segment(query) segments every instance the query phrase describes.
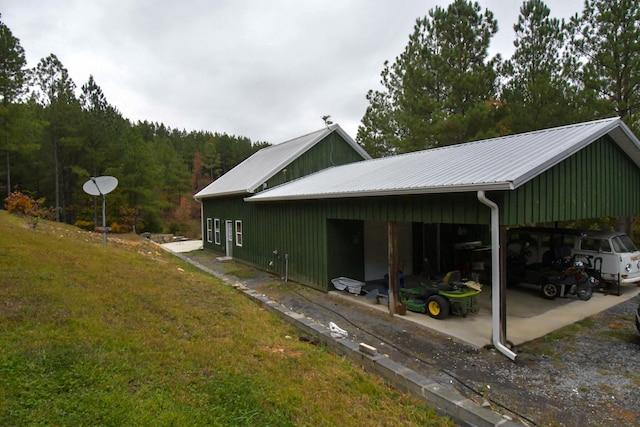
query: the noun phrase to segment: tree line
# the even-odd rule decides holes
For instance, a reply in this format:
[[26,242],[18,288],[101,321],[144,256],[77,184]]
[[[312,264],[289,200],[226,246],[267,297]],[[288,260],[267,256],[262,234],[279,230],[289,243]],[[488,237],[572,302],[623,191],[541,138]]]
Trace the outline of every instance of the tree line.
[[640,5],[636,0],[585,0],[582,12],[574,15],[567,21],[553,18],[549,7],[541,0],[527,0],[522,3],[517,21],[513,26],[515,51],[510,58],[503,60],[500,55],[489,56],[490,43],[499,26],[490,10],[481,8],[477,2],[455,0],[447,7],[436,7],[417,20],[404,51],[391,63],[387,60],[381,73],[381,89],[368,91],[367,98],[369,104],[357,133],[357,140],[372,156],[384,156],[614,116],[622,117],[637,135],[640,128]]
[[[392,62],[386,62],[381,73],[381,88],[365,94],[369,103],[355,138],[373,157],[390,155],[606,117],[621,116],[637,135],[640,127],[640,6],[636,0],[585,0],[582,12],[565,21],[552,17],[549,7],[541,0],[524,0],[514,27],[514,52],[509,59],[489,55],[489,46],[499,27],[491,11],[469,0],[454,0],[449,6],[432,8],[425,17],[418,18],[405,48]],[[242,137],[204,131],[185,131],[146,121],[130,122],[112,106],[92,76],[78,89],[63,65],[53,53],[28,69],[20,40],[0,21],[0,150],[5,160],[0,168],[0,194],[10,194],[17,189],[39,198],[44,197],[54,219],[71,223],[98,224],[97,200],[82,191],[82,184],[92,176],[113,175],[121,184],[107,199],[109,222],[140,231],[172,231],[198,221],[199,209],[192,199],[194,193],[267,144]]]
[[91,177],[106,175],[118,177],[119,186],[107,199],[108,223],[125,230],[150,231],[186,231],[198,233],[199,206],[192,198],[193,194],[229,170],[267,143],[253,143],[249,138],[205,131],[188,131],[169,128],[161,123],[142,121],[134,123],[124,118],[115,106],[109,104],[105,95],[92,76],[78,90],[61,61],[53,54],[41,59],[35,67],[27,68],[24,50],[19,40],[4,23],[0,22],[0,151],[4,160],[0,165],[0,194],[10,195],[16,191],[26,196],[45,201],[50,218],[91,228],[101,224],[100,202],[82,191],[83,184]]

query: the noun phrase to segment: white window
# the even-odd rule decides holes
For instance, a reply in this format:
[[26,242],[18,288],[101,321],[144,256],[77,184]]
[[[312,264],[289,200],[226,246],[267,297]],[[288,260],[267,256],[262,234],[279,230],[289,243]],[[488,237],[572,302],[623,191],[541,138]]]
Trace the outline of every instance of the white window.
[[206,241],[210,243],[212,242],[212,220],[211,218],[207,218],[206,223]]
[[235,223],[236,246],[242,246],[242,237],[243,239],[242,230],[242,221],[240,220],[236,220]]
[[213,242],[217,245],[220,245],[221,243],[220,223],[220,219],[216,218],[215,220],[214,218],[214,236],[215,242]]

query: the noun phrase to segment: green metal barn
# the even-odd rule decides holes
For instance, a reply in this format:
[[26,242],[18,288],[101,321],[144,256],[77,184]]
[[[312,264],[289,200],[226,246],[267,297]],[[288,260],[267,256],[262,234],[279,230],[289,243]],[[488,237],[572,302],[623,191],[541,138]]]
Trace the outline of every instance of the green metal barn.
[[[500,278],[501,242],[508,226],[639,214],[640,207],[640,141],[618,117],[450,146],[373,160],[337,125],[262,150],[195,195],[202,205],[203,247],[217,254],[227,256],[323,291],[332,290],[331,279],[340,276],[366,281],[378,279],[395,267],[390,259],[401,260],[405,275],[421,274],[426,258],[433,269],[443,271],[460,267],[461,258],[455,245],[479,241],[491,248],[487,263],[494,266],[489,280],[495,295],[492,305],[497,320],[504,302],[500,300]],[[494,342],[501,347],[504,337],[494,337]]]
[[377,278],[387,272],[387,221],[398,222],[399,258],[404,261],[407,274],[420,274],[424,258],[429,258],[435,270],[446,270],[456,263],[453,244],[468,241],[491,242],[490,208],[477,199],[479,190],[499,206],[500,226],[540,223],[640,213],[640,143],[620,119],[614,118],[474,142],[373,160],[337,125],[261,150],[194,196],[202,202],[204,248],[283,275],[290,279],[321,290],[331,290],[330,279],[339,275],[365,281]]
[[[353,162],[372,159],[367,153],[336,124],[315,132],[260,150],[194,196],[202,202],[203,247],[261,268],[285,275],[285,261],[291,260],[290,279],[327,291],[326,280],[327,274],[317,261],[325,260],[326,220],[305,203],[264,206],[245,202],[245,198],[322,170]],[[324,252],[323,258],[311,259]],[[301,260],[305,260],[305,265],[300,264]]]

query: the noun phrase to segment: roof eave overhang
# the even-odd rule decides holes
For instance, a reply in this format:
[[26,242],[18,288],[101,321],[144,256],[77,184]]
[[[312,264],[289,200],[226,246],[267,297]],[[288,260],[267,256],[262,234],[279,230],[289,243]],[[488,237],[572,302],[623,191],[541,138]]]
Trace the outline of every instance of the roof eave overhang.
[[251,196],[243,199],[248,202],[267,202],[290,201],[308,200],[329,199],[346,199],[372,197],[435,194],[486,191],[499,191],[512,190],[515,188],[512,182],[503,182],[476,184],[429,187],[384,190],[324,193],[288,195],[284,196],[263,197]]
[[200,201],[204,199],[218,198],[222,197],[237,196],[241,195],[252,194],[253,192],[249,190],[233,190],[235,191],[221,192],[213,194],[207,194],[199,196],[198,195],[194,196],[194,199]]

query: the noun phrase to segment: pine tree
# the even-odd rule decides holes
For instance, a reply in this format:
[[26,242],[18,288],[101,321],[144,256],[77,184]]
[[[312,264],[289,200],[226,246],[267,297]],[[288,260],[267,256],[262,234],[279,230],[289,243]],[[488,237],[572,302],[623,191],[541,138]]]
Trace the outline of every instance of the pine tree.
[[510,112],[509,128],[511,132],[516,133],[562,125],[573,121],[573,113],[567,106],[572,96],[572,87],[563,76],[563,60],[566,50],[566,34],[564,20],[550,17],[550,10],[542,0],[527,0],[521,7],[517,23],[513,26],[516,36],[514,43],[516,50],[510,59],[502,67],[503,75],[507,80],[503,88],[501,98],[508,105]]
[[406,48],[391,66],[387,61],[381,74],[383,90],[369,92],[367,98],[370,102],[357,135],[357,141],[373,154],[384,155],[406,152],[467,141],[489,132],[494,123],[482,121],[477,118],[491,116],[491,111],[495,106],[497,78],[496,68],[500,61],[499,55],[488,60],[488,49],[491,38],[497,31],[497,23],[488,9],[482,12],[479,5],[465,0],[456,0],[446,8],[437,7],[429,11],[428,16],[417,20]]
[[[586,0],[584,10],[580,16],[576,15],[571,19],[572,39],[575,59],[578,64],[583,64],[578,71],[585,92],[592,94],[595,101],[605,101],[610,104],[617,115],[628,120],[629,124],[636,124],[640,118],[640,4],[635,0]],[[607,110],[599,107],[601,115],[609,115]]]
[[6,193],[8,197],[12,191],[11,176],[11,154],[17,152],[26,152],[36,148],[25,136],[24,129],[31,126],[26,119],[26,111],[20,103],[21,98],[27,90],[27,82],[28,72],[26,65],[25,53],[18,38],[14,37],[11,31],[4,23],[0,22],[0,150],[5,153]]

